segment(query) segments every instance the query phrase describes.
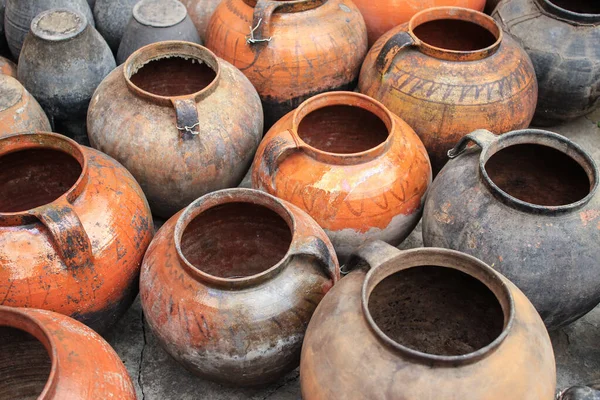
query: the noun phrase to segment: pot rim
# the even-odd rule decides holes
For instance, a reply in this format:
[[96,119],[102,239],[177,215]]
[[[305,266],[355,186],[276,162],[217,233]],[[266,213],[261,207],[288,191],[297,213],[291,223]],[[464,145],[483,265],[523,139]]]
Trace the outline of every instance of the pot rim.
[[[507,284],[506,279],[482,261],[470,255],[453,250],[440,248],[418,248],[400,252],[396,255],[370,270],[367,274],[361,288],[361,301],[362,311],[372,331],[388,346],[394,350],[410,358],[429,365],[451,366],[466,365],[479,361],[497,349],[504,341],[512,329],[516,315],[514,298]],[[504,326],[502,332],[489,344],[473,352],[455,356],[448,356],[432,354],[419,351],[398,343],[383,332],[373,319],[369,310],[369,298],[376,286],[388,277],[407,269],[427,266],[435,266],[457,270],[470,276],[486,286],[493,294],[501,306],[504,317]]]
[[[276,12],[293,13],[298,12],[305,11],[316,8],[322,5],[329,0],[267,0],[262,3],[273,3],[273,5],[277,6]],[[255,8],[257,3],[261,0],[241,0],[250,7]]]
[[537,5],[549,14],[554,17],[563,18],[573,22],[580,23],[584,23],[595,24],[600,23],[600,13],[592,14],[594,13],[580,13],[568,10],[555,4],[550,0],[535,0]]
[[[0,305],[0,327],[6,327],[21,330],[31,335],[37,340],[43,344],[51,361],[51,369],[47,380],[43,390],[38,397],[39,400],[48,400],[52,399],[55,390],[58,383],[58,372],[59,364],[57,347],[54,338],[50,332],[38,319],[31,315],[24,309]],[[13,317],[12,321],[8,321],[11,316]]]
[[[40,13],[31,21],[30,30],[33,35],[43,40],[54,42],[64,41],[75,38],[83,33],[89,24],[89,22],[84,14],[76,10],[64,8],[51,8]],[[59,34],[60,33],[50,34],[45,32],[38,27],[40,20],[50,14],[56,13],[57,12],[65,12],[77,16],[81,22],[72,32]]]
[[[237,188],[216,191],[203,196],[196,200],[186,207],[177,219],[173,235],[173,240],[176,251],[184,269],[192,278],[201,280],[218,287],[229,288],[245,288],[259,284],[278,274],[288,263],[292,256],[293,243],[298,240],[297,224],[295,215],[282,200],[267,193],[255,189]],[[246,203],[264,207],[278,214],[287,224],[291,233],[291,242],[285,255],[274,265],[257,274],[250,275],[239,278],[224,278],[207,273],[187,260],[181,249],[181,240],[186,229],[193,220],[204,212],[215,207],[231,203]]]
[[177,0],[170,0],[173,7],[173,11],[177,12],[181,15],[175,15],[171,17],[174,19],[167,21],[150,21],[147,16],[140,13],[140,9],[148,0],[142,0],[137,2],[134,6],[132,11],[132,15],[135,20],[142,25],[155,28],[163,28],[172,27],[180,23],[185,20],[188,15],[187,9],[184,4]]

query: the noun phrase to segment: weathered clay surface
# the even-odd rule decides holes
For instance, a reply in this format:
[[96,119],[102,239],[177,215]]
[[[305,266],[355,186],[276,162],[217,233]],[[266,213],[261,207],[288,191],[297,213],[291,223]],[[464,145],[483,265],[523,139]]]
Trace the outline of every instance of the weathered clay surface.
[[37,101],[17,80],[7,75],[2,75],[0,78],[0,137],[14,133],[25,132],[35,132],[37,131],[48,132],[52,131],[49,120]]

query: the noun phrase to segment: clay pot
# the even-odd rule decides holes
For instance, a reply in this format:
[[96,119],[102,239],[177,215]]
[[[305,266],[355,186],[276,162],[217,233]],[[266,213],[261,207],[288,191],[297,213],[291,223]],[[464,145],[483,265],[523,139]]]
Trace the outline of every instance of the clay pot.
[[499,134],[516,129],[528,127],[535,109],[537,94],[537,86],[534,70],[528,56],[515,40],[503,34],[501,29],[490,17],[478,12],[460,8],[442,7],[423,11],[415,15],[408,24],[397,27],[380,38],[370,51],[361,70],[359,88],[361,92],[377,99],[407,122],[419,134],[429,153],[435,175],[446,164],[446,151],[463,136],[476,129],[485,128]]
[[490,16],[500,2],[502,0],[488,0],[486,1],[485,12]]
[[416,249],[402,252],[382,242],[375,242],[359,251],[358,259],[363,267],[352,272],[341,280],[322,300],[309,323],[302,351],[300,378],[303,399],[357,399],[395,400],[450,399],[473,400],[485,399],[554,400],[556,374],[552,346],[542,321],[532,305],[518,288],[483,262],[459,252],[441,249]]
[[339,278],[339,266],[332,246],[322,229],[305,213],[293,205],[264,193],[248,189],[230,189],[209,194],[199,199],[164,224],[150,246],[144,260],[140,281],[141,302],[147,322],[161,345],[178,361],[191,371],[205,378],[230,385],[249,386],[261,385],[275,381],[298,366],[304,332],[313,312],[322,298]]
[[141,0],[133,7],[133,15],[128,24],[124,32],[117,55],[117,63],[122,64],[135,51],[147,45],[158,42],[170,40],[184,41],[202,44],[198,33],[183,4],[176,0]]
[[206,48],[188,42],[163,42],[147,46],[134,53],[123,66],[116,69],[98,87],[88,113],[88,133],[93,146],[119,160],[138,180],[147,196],[154,213],[163,217],[169,217],[206,193],[238,185],[249,167],[262,136],[262,110],[259,97],[249,81],[240,71],[217,57]]
[[[77,121],[84,125],[89,102],[94,91],[106,75],[116,67],[115,61],[109,47],[99,33],[88,23],[83,15],[73,11],[64,10],[48,10],[38,15],[31,24],[31,30],[24,42],[18,66],[18,78],[32,95],[38,100],[50,118],[56,123],[63,123]],[[74,137],[76,132],[60,132]]]
[[134,387],[125,367],[115,352],[105,340],[92,330],[71,318],[52,312],[35,309],[5,307],[0,305],[0,363],[2,367],[2,380],[0,380],[0,399],[30,399],[51,400],[74,399],[109,399],[136,400]]
[[199,34],[203,42],[206,41],[206,32],[211,17],[215,10],[222,0],[182,0],[182,2],[186,7],[191,19],[196,27]]
[[123,35],[128,23],[132,16],[133,8],[139,0],[97,0],[94,7],[94,16],[96,24],[96,28],[106,41],[111,49],[116,55]]
[[50,123],[46,115],[38,103],[24,87],[15,79],[7,75],[0,75],[0,137],[15,133],[23,132],[44,131],[52,131]]
[[[562,136],[547,131],[531,130],[516,131],[498,137],[486,131],[480,130],[464,137],[449,154],[453,158],[432,184],[426,202],[423,221],[423,238],[426,246],[451,248],[470,254],[493,266],[518,286],[535,305],[549,329],[554,329],[574,321],[593,309],[600,301],[600,248],[596,245],[600,240],[600,198],[597,193],[598,171],[590,156],[574,143]],[[476,147],[465,152],[465,145],[475,142]]]
[[207,31],[207,45],[215,54],[236,66],[250,79],[261,97],[265,114],[265,124],[267,128],[309,98],[319,93],[336,90],[351,90],[355,88],[360,67],[367,50],[367,36],[364,21],[359,11],[352,2],[341,0],[302,0],[290,1],[268,0],[229,0],[221,3],[214,13]]
[[153,233],[152,217],[142,191],[132,176],[116,161],[97,151],[84,147],[61,135],[48,133],[23,133],[0,138],[0,299],[7,306],[42,308],[72,316],[98,331],[106,331],[129,307],[137,294],[139,267]]
[[13,62],[6,58],[0,56],[0,74],[4,75],[8,75],[14,78],[17,78],[17,66]]
[[253,166],[252,179],[253,186],[290,202],[308,212],[326,232],[334,245],[339,258],[344,261],[358,246],[371,239],[380,239],[397,245],[408,236],[420,219],[424,197],[431,179],[431,167],[425,150],[419,138],[407,124],[376,101],[366,96],[350,92],[334,92],[315,96],[278,122],[266,135],[257,152]]
[[[600,3],[596,1],[576,0],[507,0],[497,7],[493,15],[503,29],[518,40],[532,59],[539,83],[539,98],[534,120],[535,125],[555,125],[561,122],[571,120],[591,112],[600,106],[600,53],[596,51],[600,40]],[[530,18],[522,18],[525,14]]]
[[428,8],[443,6],[450,6],[463,7],[483,11],[487,0],[435,0],[423,1],[401,0],[352,0],[357,5],[364,18],[367,26],[369,43],[369,48],[384,34],[391,29],[407,22],[417,13]]
[[90,25],[94,26],[94,21],[92,12],[86,0],[6,0],[6,4],[4,24],[5,33],[9,48],[15,59],[19,59],[20,53],[27,34],[30,30],[33,19],[42,12],[52,9],[69,9],[80,13],[84,15]]

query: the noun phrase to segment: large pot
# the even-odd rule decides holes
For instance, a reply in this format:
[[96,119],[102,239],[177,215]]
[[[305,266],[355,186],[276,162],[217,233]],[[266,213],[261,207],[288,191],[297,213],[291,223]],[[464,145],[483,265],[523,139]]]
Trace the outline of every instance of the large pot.
[[214,51],[216,55],[230,62],[244,73],[257,89],[263,103],[267,128],[309,98],[319,93],[336,90],[351,90],[355,88],[361,64],[367,51],[367,34],[363,18],[354,3],[343,0],[299,0],[291,1],[269,0],[229,0],[221,3],[214,13],[207,31],[207,47]]
[[27,399],[54,400],[75,399],[79,400],[106,399],[135,400],[136,396],[133,384],[124,365],[110,345],[95,332],[71,318],[52,312],[43,310],[0,306],[0,364],[2,368],[2,378],[0,382],[0,399]]
[[148,324],[162,346],[177,360],[193,372],[205,378],[232,385],[253,386],[272,382],[298,366],[304,332],[317,304],[339,278],[339,268],[333,247],[320,227],[305,213],[293,205],[262,192],[246,189],[233,189],[215,192],[202,197],[165,223],[150,246],[144,260],[140,281],[141,301]]
[[132,16],[133,7],[140,0],[96,0],[94,8],[94,16],[97,29],[105,39],[115,55],[116,54],[124,32],[128,23]]
[[71,316],[85,323],[96,330],[105,331],[128,309],[137,294],[139,270],[144,253],[152,237],[153,229],[151,214],[142,191],[132,176],[116,161],[97,151],[84,147],[61,135],[48,133],[25,133],[0,137],[0,297],[3,305],[46,309]]
[[454,7],[442,7],[423,11],[415,15],[408,24],[397,27],[379,39],[368,54],[361,71],[359,86],[360,91],[380,101],[414,128],[425,144],[432,162],[434,176],[445,164],[447,150],[463,136],[476,129],[485,128],[498,134],[517,129],[528,127],[534,113],[537,96],[537,85],[534,70],[529,57],[516,41],[502,31],[493,19],[479,12]]
[[206,42],[206,33],[210,19],[217,7],[221,2],[223,0],[181,0],[186,7],[191,18],[203,42]]
[[[423,238],[426,246],[451,248],[470,254],[491,265],[517,285],[536,306],[548,328],[554,329],[574,321],[593,309],[600,301],[600,229],[600,197],[597,193],[598,171],[594,161],[580,147],[562,136],[550,132],[534,130],[515,131],[498,137],[487,131],[479,130],[463,138],[449,154],[453,158],[432,184],[426,202],[423,221]],[[477,145],[467,150],[466,145],[472,141]]]
[[329,236],[340,259],[344,261],[353,251],[367,240],[378,239],[397,245],[407,237],[419,221],[426,192],[431,179],[431,169],[425,148],[411,127],[376,101],[361,94],[349,92],[333,92],[315,96],[282,119],[267,133],[256,154],[252,174],[252,186],[284,199],[301,208],[314,218]]
[[552,346],[547,332],[536,310],[518,288],[483,262],[465,254],[445,249],[416,249],[402,252],[382,242],[374,242],[359,250],[356,259],[350,262],[349,267],[362,266],[342,279],[321,301],[310,322],[303,345],[300,372],[302,396],[305,400],[363,399],[384,400],[482,399],[554,400],[556,374]]
[[0,75],[0,137],[21,132],[44,131],[48,132],[52,130],[49,120],[43,110],[33,96],[13,77],[6,75]]
[[132,55],[125,64],[112,72],[97,89],[88,111],[88,135],[93,146],[117,159],[134,175],[144,190],[154,213],[163,217],[169,217],[206,193],[239,185],[249,167],[262,136],[263,116],[259,97],[249,81],[241,72],[202,46],[186,42],[163,42],[146,46]]
[[493,16],[503,29],[518,40],[530,56],[537,75],[539,90],[538,104],[533,124],[542,125],[553,125],[579,117],[591,112],[600,106],[600,54],[597,50],[600,40],[600,2],[580,0],[506,0],[495,9]]

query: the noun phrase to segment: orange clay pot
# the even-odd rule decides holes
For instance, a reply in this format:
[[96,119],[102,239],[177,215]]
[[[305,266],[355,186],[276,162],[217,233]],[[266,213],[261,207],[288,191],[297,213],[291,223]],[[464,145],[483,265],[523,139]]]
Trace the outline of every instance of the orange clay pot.
[[0,137],[19,132],[48,131],[52,130],[50,123],[44,111],[34,97],[14,78],[8,75],[0,75]]
[[124,365],[110,345],[95,332],[78,322],[61,314],[43,310],[0,306],[0,367],[2,375],[0,382],[0,398],[4,399],[73,400],[117,399],[122,400],[135,400],[136,396],[133,384]]
[[206,42],[206,32],[211,17],[215,10],[222,0],[180,0],[186,7],[190,17],[197,29],[201,39],[202,39],[203,43]]
[[377,39],[389,30],[409,21],[416,13],[428,8],[444,6],[451,6],[468,8],[483,12],[487,0],[421,0],[417,1],[411,0],[352,0],[361,12],[365,20],[367,27],[369,43],[369,47],[373,45]]
[[143,193],[134,178],[116,161],[95,150],[81,146],[72,140],[61,135],[46,133],[28,133],[0,137],[0,305],[47,309],[71,316],[100,331],[105,331],[127,310],[137,294],[139,270],[143,255],[152,237],[153,229],[151,214]]
[[305,213],[291,204],[259,191],[247,189],[231,189],[211,193],[199,199],[164,224],[150,246],[144,260],[140,280],[140,294],[145,317],[161,345],[177,360],[193,372],[205,378],[232,385],[253,386],[272,382],[298,366],[304,331],[318,303],[339,278],[339,266],[332,246],[323,230]]
[[503,32],[492,18],[482,13],[466,9],[450,7],[442,7],[423,11],[415,15],[409,23],[396,28],[381,37],[369,52],[361,71],[359,86],[360,92],[376,98],[413,127],[425,144],[432,162],[435,175],[447,161],[446,153],[460,138],[474,130],[484,128],[498,134],[527,127],[531,121],[536,107],[538,87],[533,66],[529,57],[516,41]]
[[0,74],[4,75],[8,75],[17,78],[17,66],[11,61],[4,57],[0,57]]
[[351,90],[355,88],[361,64],[367,52],[367,36],[364,21],[359,11],[350,0],[304,0],[286,1],[264,0],[224,0],[215,11],[208,27],[206,45],[220,57],[236,66],[250,79],[261,97],[265,114],[266,129],[305,100],[319,93],[334,90]]
[[432,248],[401,251],[382,242],[374,242],[359,250],[356,258],[347,265],[349,269],[360,266],[341,280],[322,300],[310,321],[303,346],[300,373],[301,392],[303,400],[439,400],[553,400],[555,395],[556,369],[551,341],[539,315],[523,293],[511,282],[478,259],[456,251]]
[[407,237],[420,219],[424,197],[431,180],[431,169],[425,148],[413,130],[402,120],[390,112],[378,102],[366,96],[350,92],[335,92],[318,95],[303,103],[299,108],[282,119],[268,132],[258,150],[253,164],[252,185],[296,205],[309,213],[330,237],[339,258],[343,260],[366,240],[380,239],[397,245]]

